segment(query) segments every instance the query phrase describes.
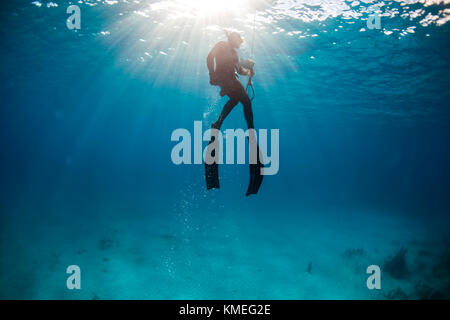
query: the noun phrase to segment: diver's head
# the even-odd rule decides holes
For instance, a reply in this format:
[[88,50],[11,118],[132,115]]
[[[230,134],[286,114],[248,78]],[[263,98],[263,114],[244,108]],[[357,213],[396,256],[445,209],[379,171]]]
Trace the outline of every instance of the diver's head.
[[235,47],[237,50],[244,41],[243,40],[238,32],[230,32],[232,33],[227,33],[228,41],[234,49]]

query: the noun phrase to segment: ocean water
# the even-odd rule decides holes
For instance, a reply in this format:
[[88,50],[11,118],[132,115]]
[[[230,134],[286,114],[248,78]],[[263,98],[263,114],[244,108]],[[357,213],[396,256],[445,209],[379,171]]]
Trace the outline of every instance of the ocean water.
[[[450,181],[449,140],[450,102],[449,1],[407,1],[277,0],[269,1],[95,0],[67,1],[2,1],[0,13],[0,102],[0,299],[421,299],[450,297],[449,198]],[[203,164],[175,165],[171,159],[171,133],[179,127],[193,131],[194,121],[202,121],[204,131],[216,120],[226,99],[219,96],[219,88],[210,86],[205,58],[215,42],[225,39],[223,29],[240,31],[246,40],[238,55],[256,60],[253,108],[256,129],[279,129],[279,173],[265,177],[258,194],[245,197],[249,176],[247,165],[220,165],[220,190],[206,190]],[[222,129],[246,128],[242,107],[238,104],[223,124]],[[81,290],[68,290],[66,268],[76,264],[81,270]],[[381,289],[369,290],[366,285],[368,265],[381,267]],[[66,25],[69,4],[80,6],[82,28],[70,30]],[[370,29],[366,21],[378,13],[380,28]]]

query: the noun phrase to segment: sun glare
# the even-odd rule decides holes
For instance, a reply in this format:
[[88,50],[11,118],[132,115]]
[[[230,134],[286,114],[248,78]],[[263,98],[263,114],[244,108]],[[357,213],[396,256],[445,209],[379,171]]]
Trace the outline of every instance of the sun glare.
[[245,2],[245,0],[186,0],[178,0],[184,3],[191,8],[195,12],[199,15],[208,15],[206,14],[228,11],[238,11],[240,6],[242,6]]
[[155,9],[165,9],[169,7],[178,11],[175,15],[178,16],[189,15],[193,15],[199,17],[213,16],[219,13],[234,12],[238,12],[248,5],[246,0],[162,0],[164,1],[157,2],[151,5]]

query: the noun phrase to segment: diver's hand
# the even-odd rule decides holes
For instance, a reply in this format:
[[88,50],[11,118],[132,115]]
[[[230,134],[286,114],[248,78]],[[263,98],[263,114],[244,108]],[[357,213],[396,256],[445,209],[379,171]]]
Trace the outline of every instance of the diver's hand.
[[251,77],[255,74],[254,73],[253,69],[249,69],[243,68],[241,74],[245,76]]

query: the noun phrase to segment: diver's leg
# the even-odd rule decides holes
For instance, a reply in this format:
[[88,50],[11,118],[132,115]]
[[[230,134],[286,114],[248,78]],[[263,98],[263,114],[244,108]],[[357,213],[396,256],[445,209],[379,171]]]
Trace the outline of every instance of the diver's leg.
[[253,115],[252,108],[252,104],[250,99],[246,91],[240,82],[236,80],[236,81],[233,85],[234,92],[235,92],[237,97],[242,104],[243,106],[244,112],[244,116],[249,130],[250,129],[254,129]]
[[221,113],[218,119],[215,123],[213,123],[212,127],[219,130],[223,122],[228,115],[232,110],[238,103],[239,101],[235,99],[231,98],[225,105],[223,108]]
[[[207,189],[220,188],[218,169],[218,163],[216,162],[209,164],[205,160],[205,170]],[[225,105],[222,110],[221,114],[216,122],[212,124],[212,128],[219,130],[224,120],[234,107],[238,104],[239,100],[231,98]],[[209,152],[214,159],[215,157],[216,150],[209,150],[213,147],[213,143],[217,137],[211,132],[211,139],[209,144],[207,148],[207,155]]]
[[249,160],[250,180],[246,195],[247,196],[251,194],[257,194],[258,191],[262,183],[263,177],[263,173],[264,163],[263,159],[262,154],[257,143],[256,134],[254,128],[254,124],[251,100],[242,85],[240,83],[235,85],[235,89],[239,94],[239,101],[242,103],[244,111],[244,115],[249,131]]
[[241,101],[242,105],[243,103],[244,115],[245,119],[248,127],[248,129],[254,129],[254,125],[252,108],[251,101],[247,95]]

